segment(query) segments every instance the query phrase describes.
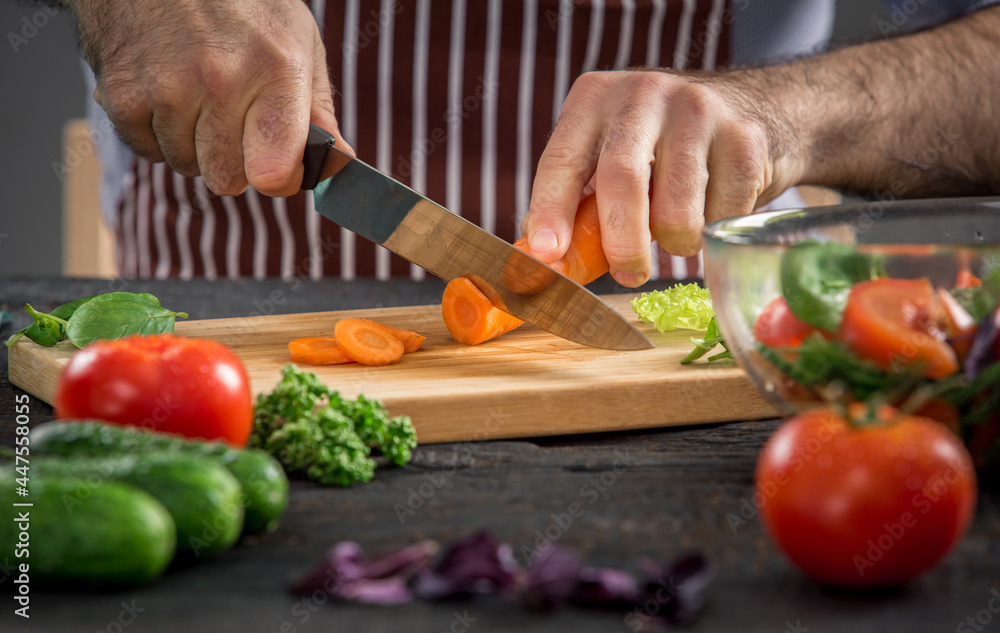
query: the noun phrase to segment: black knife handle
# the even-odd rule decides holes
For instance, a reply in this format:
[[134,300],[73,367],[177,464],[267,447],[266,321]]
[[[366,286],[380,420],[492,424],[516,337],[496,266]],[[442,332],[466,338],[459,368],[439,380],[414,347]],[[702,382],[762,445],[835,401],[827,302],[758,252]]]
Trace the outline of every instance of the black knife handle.
[[304,170],[301,188],[305,190],[313,190],[320,181],[325,163],[330,150],[336,143],[334,136],[322,128],[310,122],[310,128],[303,159]]

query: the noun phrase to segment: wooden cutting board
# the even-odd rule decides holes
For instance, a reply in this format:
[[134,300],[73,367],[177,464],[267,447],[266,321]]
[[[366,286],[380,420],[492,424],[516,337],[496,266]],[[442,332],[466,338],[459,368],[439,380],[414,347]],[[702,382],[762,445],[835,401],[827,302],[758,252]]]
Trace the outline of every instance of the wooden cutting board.
[[[422,444],[636,429],[770,417],[778,415],[759,395],[743,371],[730,361],[681,366],[678,362],[691,350],[691,330],[658,334],[653,325],[637,325],[656,344],[656,349],[620,352],[588,348],[559,338],[527,325],[479,347],[455,343],[445,328],[438,305],[177,322],[176,334],[214,339],[230,346],[246,365],[255,394],[272,389],[280,378],[280,368],[290,362],[286,342],[299,337],[333,335],[335,322],[344,316],[363,317],[424,333],[428,337],[421,350],[404,356],[398,364],[376,368],[353,364],[333,366],[302,366],[319,374],[326,384],[348,396],[364,395],[381,399],[393,415],[409,414]],[[9,376],[12,383],[46,402],[52,403],[58,374],[76,349],[67,341],[47,349],[24,338],[9,350]],[[630,320],[636,321],[626,294],[603,297]]]

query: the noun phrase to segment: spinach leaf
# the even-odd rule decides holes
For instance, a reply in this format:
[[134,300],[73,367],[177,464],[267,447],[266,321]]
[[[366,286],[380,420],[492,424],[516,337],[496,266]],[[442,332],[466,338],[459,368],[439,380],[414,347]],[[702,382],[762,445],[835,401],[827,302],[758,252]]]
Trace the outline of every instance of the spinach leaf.
[[810,240],[791,245],[782,258],[780,274],[783,294],[792,312],[803,321],[831,333],[838,329],[851,287],[858,282],[884,276],[884,262],[882,257],[856,252],[853,247],[834,242],[820,242]]
[[99,339],[110,339],[139,334],[156,334],[173,332],[175,317],[187,318],[187,314],[168,310],[145,296],[124,292],[116,292],[97,296],[80,306],[69,320],[66,333],[71,342],[79,348]]

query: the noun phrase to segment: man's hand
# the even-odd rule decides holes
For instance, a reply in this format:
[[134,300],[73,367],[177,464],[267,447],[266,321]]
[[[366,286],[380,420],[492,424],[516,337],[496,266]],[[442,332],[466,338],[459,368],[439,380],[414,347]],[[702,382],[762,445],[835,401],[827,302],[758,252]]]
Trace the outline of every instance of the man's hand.
[[652,70],[590,73],[579,77],[568,95],[559,120],[539,163],[525,228],[533,254],[548,262],[563,256],[570,241],[575,209],[584,187],[596,189],[604,247],[614,279],[632,288],[646,282],[651,272],[650,240],[654,239],[672,254],[688,256],[699,251],[704,223],[749,212],[773,198],[797,180],[794,140],[782,119],[768,108],[752,86],[733,75],[707,77]]
[[922,196],[984,195],[1000,193],[1000,55],[1000,5],[912,35],[860,45],[784,65],[707,75],[644,71],[593,73],[580,77],[571,90],[551,138],[539,162],[528,216],[522,226],[535,256],[550,262],[565,253],[577,204],[586,187],[596,188],[604,247],[614,276],[622,285],[637,286],[649,278],[651,237],[676,256],[697,252],[704,222],[747,213],[795,184],[814,184],[877,195],[880,200]]
[[337,127],[324,49],[315,20],[302,0],[67,0],[77,16],[84,55],[99,79],[94,97],[100,103],[124,141],[143,159],[166,162],[184,176],[202,175],[208,187],[217,195],[237,195],[250,185],[268,195],[290,195],[299,189],[303,173],[302,160],[310,120],[334,133],[342,147],[347,148]]

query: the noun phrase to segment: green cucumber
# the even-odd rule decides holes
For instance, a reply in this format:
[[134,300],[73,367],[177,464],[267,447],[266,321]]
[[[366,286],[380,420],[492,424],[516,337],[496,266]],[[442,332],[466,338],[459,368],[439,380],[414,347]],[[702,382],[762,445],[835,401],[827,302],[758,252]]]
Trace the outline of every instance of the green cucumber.
[[227,468],[239,481],[243,488],[245,512],[244,531],[249,534],[274,531],[288,503],[288,479],[280,465],[269,453],[258,449],[236,449],[221,443],[193,440],[174,435],[92,421],[67,422],[61,421],[42,424],[31,430],[31,447],[34,454],[99,457],[120,454],[167,451],[204,456],[214,459]]
[[[176,542],[176,526],[171,516],[161,503],[142,490],[117,482],[100,483],[91,487],[85,500],[78,505],[69,506],[65,500],[79,493],[80,481],[73,478],[43,476],[35,473],[32,463],[28,497],[16,497],[14,484],[0,487],[0,504],[5,510],[0,526],[0,556],[17,570],[21,562],[28,565],[28,576],[33,580],[86,584],[91,587],[130,586],[149,583],[161,575],[173,559]],[[15,520],[23,511],[28,513],[27,537],[21,537],[22,530]],[[16,545],[23,538],[28,538],[28,557],[18,557]],[[6,482],[13,482],[13,465],[0,469]],[[30,507],[12,506],[16,503],[32,503]]]
[[79,485],[74,494],[64,496],[62,503],[70,510],[87,505],[91,489],[108,482],[118,482],[141,489],[155,498],[167,509],[176,525],[177,554],[187,556],[211,556],[231,547],[238,540],[243,524],[242,487],[227,469],[214,461],[199,456],[176,453],[157,452],[107,457],[61,457],[41,456],[31,459],[32,476],[75,478]]

